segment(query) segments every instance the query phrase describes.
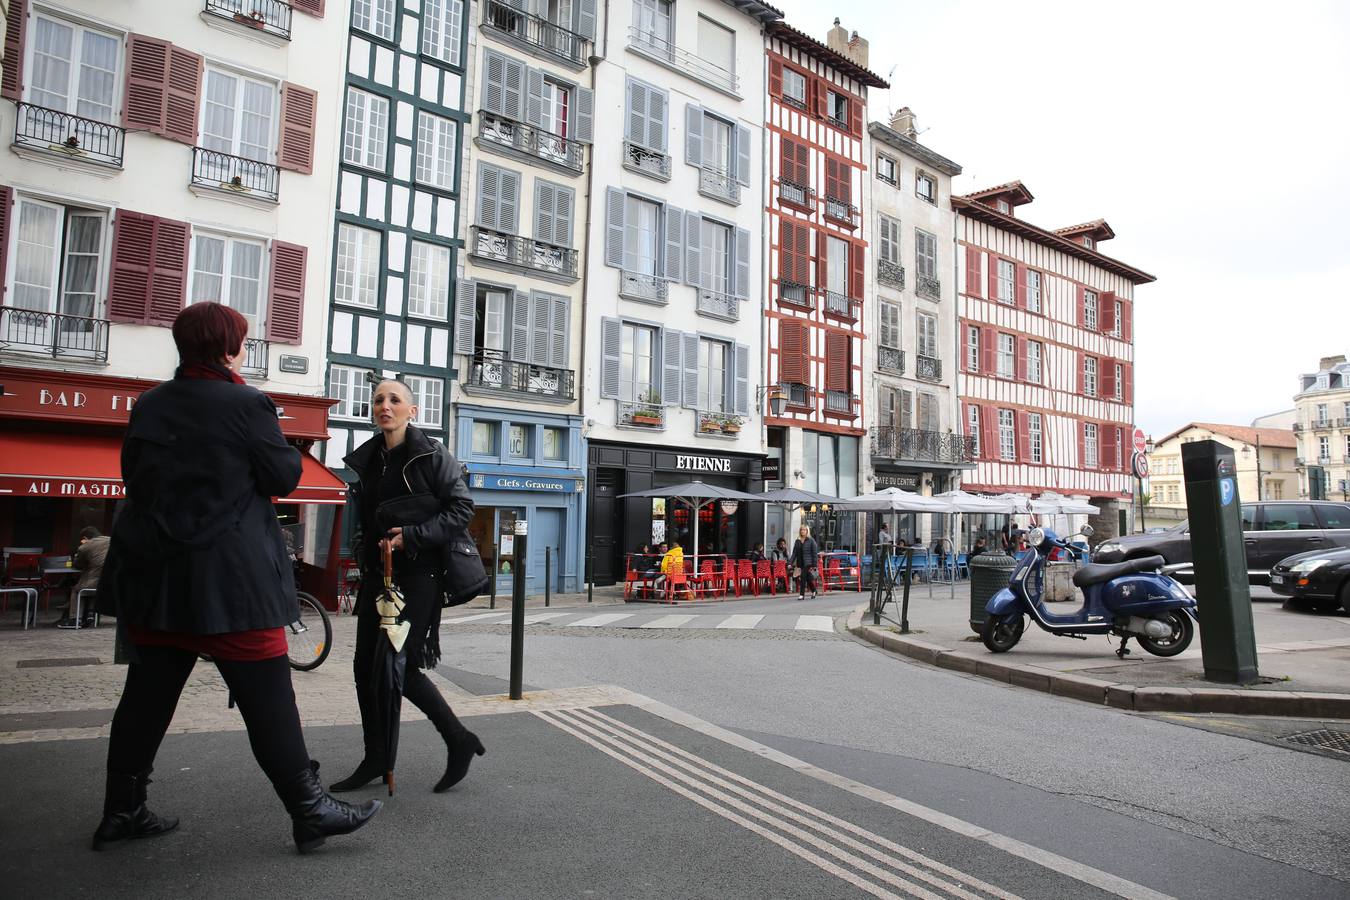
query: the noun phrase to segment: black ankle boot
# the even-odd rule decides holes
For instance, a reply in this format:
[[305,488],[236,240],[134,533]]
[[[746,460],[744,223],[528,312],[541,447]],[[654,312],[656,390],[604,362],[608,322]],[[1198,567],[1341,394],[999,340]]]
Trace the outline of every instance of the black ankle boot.
[[317,775],[318,764],[312,762],[310,766],[284,782],[273,784],[293,820],[293,836],[298,852],[306,853],[322,845],[328,836],[348,834],[363,826],[381,807],[380,800],[370,800],[358,805],[350,804],[332,797],[322,786]]
[[363,757],[355,771],[348,777],[330,785],[329,790],[333,792],[346,792],[358,789],[381,777],[384,773],[383,767],[377,763],[371,762],[369,757]]
[[106,777],[103,817],[93,837],[92,850],[102,850],[129,839],[159,836],[175,829],[180,821],[174,817],[161,817],[148,810],[145,803],[150,770],[137,775],[116,775],[109,773]]
[[467,730],[455,738],[447,740],[447,764],[445,772],[433,789],[436,793],[445,792],[458,783],[466,776],[473,757],[485,755],[485,749],[477,736]]

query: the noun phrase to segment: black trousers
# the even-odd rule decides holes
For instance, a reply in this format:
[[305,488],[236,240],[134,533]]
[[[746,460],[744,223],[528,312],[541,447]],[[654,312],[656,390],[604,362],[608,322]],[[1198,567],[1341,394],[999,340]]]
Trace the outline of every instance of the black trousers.
[[[199,658],[195,652],[172,647],[137,646],[138,661],[129,665],[124,689],[112,721],[106,771],[112,775],[135,775],[151,768],[186,681]],[[214,661],[244,719],[253,754],[266,775],[276,784],[291,778],[309,765],[287,657],[283,655],[267,660],[245,662],[221,660]]]
[[[448,743],[466,731],[440,692],[419,667],[423,660],[423,647],[428,630],[439,620],[440,594],[434,573],[399,575],[397,582],[406,604],[401,620],[408,621],[411,627],[404,645],[408,660],[405,677],[403,696],[423,713]],[[364,587],[357,603],[357,626],[353,670],[361,716],[366,762],[383,762],[381,741],[375,727],[373,684],[374,654],[377,640],[387,640],[379,627],[379,616],[374,604],[383,586],[369,578],[369,585]]]

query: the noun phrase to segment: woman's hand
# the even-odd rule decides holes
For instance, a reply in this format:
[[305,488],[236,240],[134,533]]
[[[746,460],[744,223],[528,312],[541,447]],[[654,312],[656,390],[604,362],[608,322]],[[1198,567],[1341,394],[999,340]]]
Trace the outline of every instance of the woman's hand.
[[382,551],[387,545],[391,550],[400,551],[404,549],[404,544],[401,527],[395,527],[388,530],[388,536],[379,542]]

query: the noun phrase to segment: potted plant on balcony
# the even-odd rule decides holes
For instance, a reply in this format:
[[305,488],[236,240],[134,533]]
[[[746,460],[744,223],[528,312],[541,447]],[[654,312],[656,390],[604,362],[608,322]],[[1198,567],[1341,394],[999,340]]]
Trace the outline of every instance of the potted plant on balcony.
[[734,415],[727,415],[722,417],[721,424],[721,429],[725,434],[732,435],[738,434],[744,421],[742,417]]
[[233,15],[234,20],[239,23],[257,29],[263,28],[265,24],[265,18],[264,14],[261,10],[255,9],[247,13],[241,12],[235,12]]
[[713,413],[705,413],[700,416],[699,423],[699,429],[701,433],[708,434],[714,434],[719,433],[722,429],[722,420],[720,415]]
[[639,399],[639,404],[630,416],[631,424],[645,426],[660,426],[663,421],[663,414],[661,404],[661,394],[651,389]]

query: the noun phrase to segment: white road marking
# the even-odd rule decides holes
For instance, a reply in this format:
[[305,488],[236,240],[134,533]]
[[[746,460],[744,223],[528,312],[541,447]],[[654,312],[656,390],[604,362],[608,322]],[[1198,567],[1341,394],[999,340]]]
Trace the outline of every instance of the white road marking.
[[677,628],[698,618],[696,615],[667,615],[641,624],[637,627],[646,628]]
[[443,620],[441,624],[446,625],[462,624],[464,623],[492,618],[504,617],[509,619],[510,611],[495,611],[493,612],[482,613],[451,619]]
[[834,633],[834,621],[830,616],[807,615],[799,616],[794,630],[809,630]]
[[715,626],[719,629],[753,629],[764,617],[763,615],[743,614],[738,614],[729,616]]
[[524,617],[524,622],[526,625],[553,620],[564,617],[571,613],[566,612],[547,612],[543,613],[537,613],[529,614]]
[[597,615],[582,619],[577,621],[566,623],[569,627],[597,627],[614,623],[624,619],[630,618],[634,615],[630,613],[611,613]]

